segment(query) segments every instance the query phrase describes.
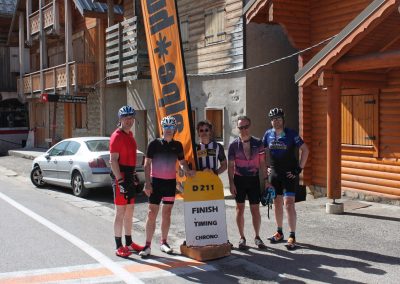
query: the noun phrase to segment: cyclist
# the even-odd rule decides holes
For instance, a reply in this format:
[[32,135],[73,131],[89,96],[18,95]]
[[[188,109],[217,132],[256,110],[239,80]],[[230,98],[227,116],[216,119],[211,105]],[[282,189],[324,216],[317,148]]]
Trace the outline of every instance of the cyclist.
[[145,257],[151,254],[151,242],[154,234],[156,223],[156,219],[158,214],[161,201],[163,202],[161,212],[162,216],[161,225],[161,232],[160,251],[170,254],[174,251],[167,242],[167,239],[171,221],[171,214],[175,199],[176,183],[176,161],[179,161],[180,166],[186,175],[191,176],[195,176],[195,171],[189,169],[187,162],[184,159],[184,153],[182,143],[172,138],[176,132],[177,122],[173,116],[166,116],[161,120],[162,132],[162,138],[158,138],[150,142],[147,150],[144,167],[145,173],[145,181],[144,192],[149,198],[148,213],[146,223],[146,243],[143,249],[138,255]]
[[[272,237],[268,238],[271,243],[276,243],[284,240],[284,236],[282,228],[283,224],[283,205],[284,205],[288,221],[289,231],[290,231],[286,246],[289,250],[296,248],[296,238],[295,234],[297,217],[295,207],[295,200],[296,188],[298,184],[298,178],[300,174],[305,166],[308,157],[309,151],[307,146],[297,132],[291,129],[284,127],[284,111],[280,108],[274,108],[269,111],[268,116],[271,122],[272,128],[267,130],[264,135],[263,140],[266,152],[266,165],[270,167],[267,171],[269,175],[269,183],[276,189],[276,197],[274,204],[275,219],[277,227],[277,231]],[[296,148],[300,149],[300,162],[296,157]]]
[[[111,136],[110,141],[110,157],[112,184],[114,195],[114,201],[116,212],[114,222],[114,230],[116,246],[116,255],[122,257],[128,257],[133,251],[140,252],[143,248],[132,241],[132,222],[134,209],[135,193],[135,188],[137,179],[135,170],[137,145],[131,129],[133,125],[135,117],[135,110],[130,106],[127,105],[120,108],[118,112],[118,119],[119,117],[118,127]],[[122,229],[124,229],[125,237],[125,246],[122,245]]]
[[240,236],[239,245],[239,249],[246,249],[246,239],[244,235],[244,218],[245,200],[247,195],[249,201],[255,235],[255,244],[260,248],[266,248],[259,235],[261,220],[259,207],[260,199],[260,185],[259,174],[263,175],[263,170],[259,171],[265,168],[264,148],[261,140],[250,135],[251,120],[246,116],[238,116],[237,126],[239,130],[239,137],[234,140],[229,146],[228,155],[228,171],[230,190],[231,194],[235,196],[236,204],[236,220]]
[[[212,133],[213,129],[212,125],[209,121],[205,120],[199,122],[196,127],[200,141],[196,146],[197,155],[199,170],[204,171],[211,171],[215,174],[218,175],[224,172],[227,168],[227,162],[226,157],[223,146],[219,143],[212,139]],[[218,162],[219,161],[220,165],[218,168]]]

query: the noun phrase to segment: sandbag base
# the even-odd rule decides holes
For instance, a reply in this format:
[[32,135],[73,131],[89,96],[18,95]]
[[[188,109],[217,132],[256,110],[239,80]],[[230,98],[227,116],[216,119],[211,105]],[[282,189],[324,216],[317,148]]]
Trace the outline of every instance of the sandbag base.
[[185,243],[180,246],[180,248],[181,254],[188,257],[199,261],[203,261],[216,259],[231,255],[231,245],[229,244],[213,245],[204,246],[188,247]]

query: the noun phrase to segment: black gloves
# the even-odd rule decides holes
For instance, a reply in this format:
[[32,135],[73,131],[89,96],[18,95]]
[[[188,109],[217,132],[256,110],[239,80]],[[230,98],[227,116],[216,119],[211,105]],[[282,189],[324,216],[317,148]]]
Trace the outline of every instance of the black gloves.
[[290,174],[297,176],[301,173],[303,169],[299,166],[298,166],[290,172],[292,173]]
[[119,189],[121,194],[125,194],[127,193],[127,189],[125,188],[126,186],[123,179],[120,179],[117,181]]

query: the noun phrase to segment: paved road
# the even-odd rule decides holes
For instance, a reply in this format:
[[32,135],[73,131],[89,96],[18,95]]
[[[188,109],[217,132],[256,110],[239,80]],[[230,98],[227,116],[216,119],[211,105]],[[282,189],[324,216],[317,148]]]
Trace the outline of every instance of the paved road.
[[[155,246],[154,250],[155,257],[145,262],[135,255],[131,260],[123,261],[113,255],[112,242],[109,238],[112,234],[112,196],[109,190],[99,190],[85,199],[76,198],[66,189],[50,187],[46,189],[36,189],[30,183],[28,177],[31,161],[14,157],[0,157],[0,192],[23,204],[32,210],[45,216],[50,214],[43,212],[48,204],[53,204],[64,210],[69,219],[54,216],[52,221],[78,236],[84,235],[86,241],[121,266],[131,271],[145,270],[140,279],[145,282],[157,283],[157,275],[168,276],[168,282],[185,283],[191,282],[212,283],[253,283],[258,282],[331,283],[398,283],[400,262],[400,247],[398,243],[400,232],[400,207],[345,199],[345,215],[325,215],[325,199],[312,200],[297,204],[299,223],[297,232],[300,248],[292,252],[287,251],[282,244],[271,245],[265,250],[256,249],[252,241],[250,215],[246,209],[246,228],[250,248],[245,251],[234,250],[231,256],[222,259],[196,265],[178,255],[166,259]],[[103,265],[95,262],[80,249],[75,255],[80,255],[77,267],[60,258],[55,262],[49,261],[57,249],[45,250],[44,257],[40,257],[31,265],[27,259],[21,262],[20,254],[11,253],[13,244],[10,240],[21,240],[25,252],[40,256],[43,250],[43,244],[34,242],[35,238],[40,238],[41,234],[33,229],[38,227],[35,221],[29,220],[13,210],[8,203],[0,201],[0,212],[8,212],[0,217],[2,233],[0,239],[7,249],[1,249],[2,260],[0,264],[0,284],[5,276],[24,274],[40,273],[41,269],[52,269],[56,275],[65,269],[74,271],[81,267],[94,273],[102,273]],[[183,202],[177,201],[173,214],[173,225],[171,229],[172,246],[177,249],[185,238],[182,214]],[[136,204],[134,229],[140,241],[144,241],[144,224],[147,201],[143,198]],[[226,199],[226,208],[229,238],[235,245],[239,238],[236,230],[234,201]],[[76,247],[67,242],[58,240],[60,237],[43,230],[42,234],[49,238],[49,242],[64,244],[60,254],[67,256],[69,251]],[[264,239],[274,231],[273,221],[266,218],[266,208],[263,208],[262,235]],[[14,183],[18,190],[12,192],[9,186],[4,186],[6,181]],[[81,220],[83,215],[88,221],[76,225],[71,220]],[[110,282],[117,281],[111,274],[105,276]],[[20,218],[28,222],[23,226],[17,225]],[[101,232],[93,231],[89,224],[94,224]],[[165,262],[170,263],[171,270],[166,269]],[[46,203],[37,201],[46,199]]]

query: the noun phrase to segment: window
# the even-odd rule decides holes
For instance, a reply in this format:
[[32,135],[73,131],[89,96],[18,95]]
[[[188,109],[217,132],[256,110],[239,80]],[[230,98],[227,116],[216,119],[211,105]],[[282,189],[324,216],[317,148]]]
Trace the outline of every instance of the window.
[[362,95],[343,95],[341,98],[342,103],[341,107],[342,125],[341,136],[342,144],[364,147],[366,146],[374,149],[375,155],[378,150],[378,140],[379,136],[378,129],[378,94],[364,94]]
[[218,141],[222,141],[223,139],[223,109],[207,108],[205,111],[205,118],[211,122],[213,126],[213,130],[214,138]]
[[64,141],[62,142],[61,142],[52,148],[49,153],[50,156],[62,156],[66,147],[69,142],[70,141]]
[[76,103],[74,104],[75,112],[75,128],[78,129],[87,128],[87,104],[83,103]]
[[72,141],[68,144],[68,145],[66,149],[65,148],[64,156],[75,155],[79,149],[80,148],[80,144],[78,142]]
[[205,10],[205,43],[206,45],[219,42],[224,41],[226,37],[225,28],[225,7],[215,7],[211,8]]
[[189,19],[188,15],[184,15],[186,16],[180,16],[180,26],[181,36],[182,46],[183,50],[189,50]]

